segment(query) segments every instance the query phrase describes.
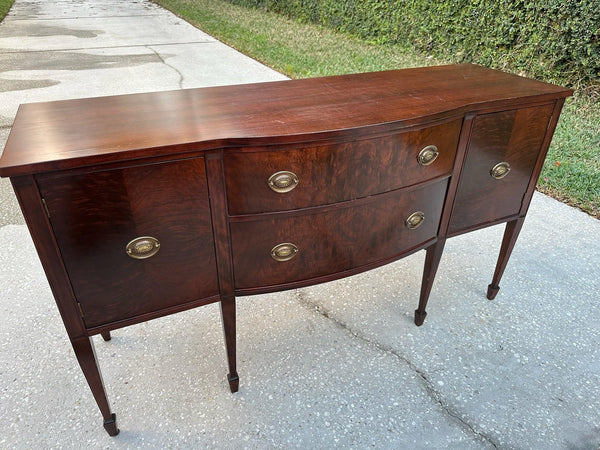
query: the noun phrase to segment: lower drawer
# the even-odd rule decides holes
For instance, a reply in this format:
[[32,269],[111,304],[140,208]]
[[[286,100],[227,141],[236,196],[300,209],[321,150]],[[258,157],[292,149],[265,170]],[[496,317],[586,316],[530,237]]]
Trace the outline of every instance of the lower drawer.
[[[314,209],[310,211],[273,214],[253,217],[230,223],[235,283],[236,290],[265,288],[292,283],[338,273],[393,258],[435,237],[437,232],[448,182],[446,178],[422,185],[394,191],[369,198]],[[418,221],[418,211],[424,215],[424,220],[417,226],[410,229],[406,221],[412,214],[414,226]]]

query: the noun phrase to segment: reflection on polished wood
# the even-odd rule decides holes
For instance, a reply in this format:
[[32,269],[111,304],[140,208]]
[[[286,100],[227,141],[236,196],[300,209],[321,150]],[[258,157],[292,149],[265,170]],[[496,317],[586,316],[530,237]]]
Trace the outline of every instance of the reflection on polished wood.
[[236,296],[278,291],[325,282],[369,270],[424,249],[426,255],[415,325],[423,325],[428,301],[447,238],[497,223],[507,222],[498,262],[486,296],[494,298],[528,209],[565,97],[572,93],[568,89],[471,65],[455,65],[301,80],[108,97],[21,105],[0,163],[0,174],[11,179],[77,358],[104,419],[103,425],[110,436],[118,433],[115,414],[111,411],[90,337],[97,334],[110,341],[111,330],[216,301],[220,301],[231,392],[239,389],[236,353]]

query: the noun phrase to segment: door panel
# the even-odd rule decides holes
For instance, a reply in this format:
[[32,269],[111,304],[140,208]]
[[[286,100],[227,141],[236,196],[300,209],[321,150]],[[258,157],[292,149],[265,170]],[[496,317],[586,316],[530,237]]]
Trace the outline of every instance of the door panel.
[[[81,306],[86,326],[93,327],[178,305],[218,294],[215,258],[204,161],[201,157],[193,160],[179,161],[74,175],[38,177],[38,184],[49,211],[51,224],[58,243],[77,299]],[[134,259],[126,252],[126,244],[138,237],[152,237],[157,239],[160,245],[156,254],[145,259]],[[145,251],[146,240],[137,248]]]
[[[552,112],[553,105],[540,106],[481,115],[475,118],[464,166],[461,174],[449,228],[449,234],[455,234],[486,223],[517,215],[520,210],[524,195],[535,166]],[[496,165],[507,162],[511,169],[504,177],[497,179],[492,176],[491,171]]]

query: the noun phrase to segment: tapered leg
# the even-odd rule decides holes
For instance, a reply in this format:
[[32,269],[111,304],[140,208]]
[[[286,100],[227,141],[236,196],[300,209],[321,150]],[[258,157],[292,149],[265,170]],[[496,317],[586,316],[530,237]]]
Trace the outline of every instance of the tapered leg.
[[445,243],[445,239],[439,241],[427,248],[421,288],[420,298],[418,308],[415,312],[414,322],[417,326],[421,326],[423,323],[427,314],[426,311],[426,307],[434,280],[442,255]]
[[236,362],[236,315],[235,296],[228,296],[221,299],[221,309],[223,326],[228,362],[229,373],[228,374],[228,380],[231,392],[237,392],[239,387],[239,377],[237,373]]
[[487,293],[487,297],[490,301],[494,299],[500,289],[499,284],[520,232],[525,218],[520,218],[510,222],[507,222],[501,248],[492,282],[488,287]]
[[111,340],[111,336],[110,331],[105,331],[107,332],[101,332],[101,335],[104,340],[105,341],[109,341]]
[[98,364],[92,340],[88,337],[82,337],[71,340],[72,345],[76,356],[85,377],[104,419],[104,427],[110,436],[116,436],[119,432],[116,423],[116,416],[111,412],[109,403],[106,394]]

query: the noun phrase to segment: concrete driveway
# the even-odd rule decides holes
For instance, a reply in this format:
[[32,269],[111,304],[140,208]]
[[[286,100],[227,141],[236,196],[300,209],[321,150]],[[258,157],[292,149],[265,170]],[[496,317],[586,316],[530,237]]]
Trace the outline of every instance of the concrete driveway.
[[[495,301],[485,299],[504,229],[501,225],[449,240],[430,299],[426,324],[418,329],[411,321],[417,303],[424,252],[355,277],[300,290],[238,299],[238,337],[240,392],[231,395],[226,380],[226,361],[217,304],[115,331],[111,342],[95,341],[108,393],[122,433],[110,439],[73,354],[33,245],[7,180],[0,183],[0,416],[3,420],[0,448],[457,448],[598,449],[600,435],[600,222],[577,210],[537,193]],[[281,79],[285,77],[240,54],[146,0],[18,0],[0,27],[0,141],[2,149],[20,103]]]

